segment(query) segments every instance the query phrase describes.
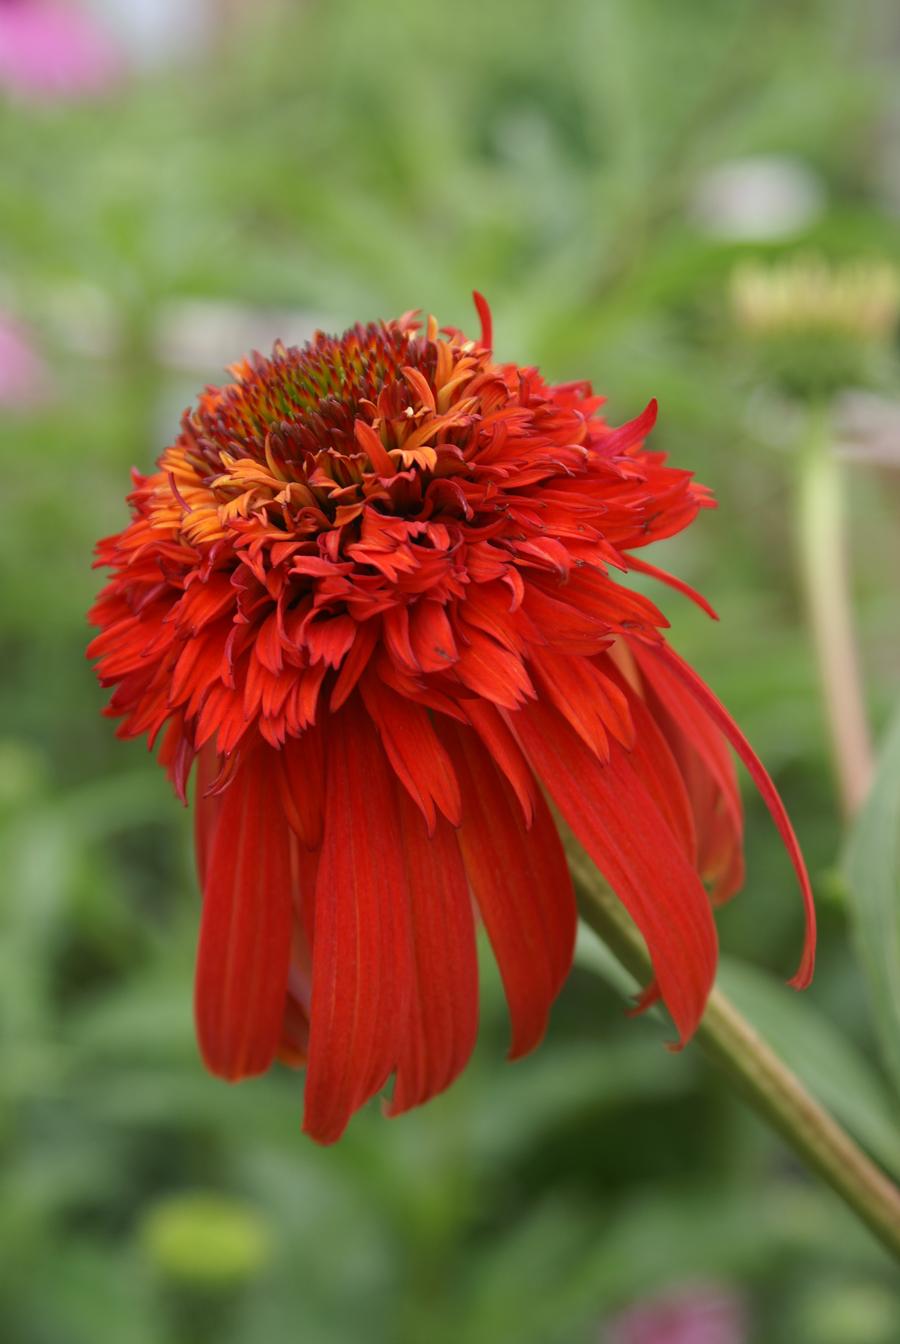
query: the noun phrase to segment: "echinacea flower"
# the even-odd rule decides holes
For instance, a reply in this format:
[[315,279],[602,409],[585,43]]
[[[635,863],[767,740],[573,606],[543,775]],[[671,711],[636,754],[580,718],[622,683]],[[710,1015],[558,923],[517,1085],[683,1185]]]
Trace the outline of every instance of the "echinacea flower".
[[795,985],[811,977],[814,937],[810,888],[792,829],[769,778],[716,698],[664,640],[662,612],[612,573],[650,575],[692,592],[633,553],[686,527],[710,501],[707,491],[643,446],[656,406],[621,428],[607,426],[588,382],[548,385],[535,369],[494,362],[487,305],[476,295],[483,331],[477,342],[411,314],[238,363],[230,385],[205,390],[151,476],[134,475],[131,524],[99,545],[97,564],[114,570],[90,616],[101,631],[90,646],[122,737],[148,735],[183,799],[196,761],[195,836],[203,903],[194,1001],[200,1049],[211,1071],[232,1080],[266,1071],[275,1058],[306,1067],[304,1129],[323,1143],[338,1139],[352,1114],[396,1075],[389,1112],[396,1115],[442,1091],[468,1062],[478,1017],[474,906],[499,964],[512,1020],[512,1058],[536,1046],[572,960],[577,911],[563,847],[545,792],[630,912],[646,940],[656,976],[643,1001],[663,997],[683,1043],[699,1022],[718,962],[713,905],[730,897],[742,882],[742,814],[728,740],[748,764],[784,837],[807,900],[807,942]]

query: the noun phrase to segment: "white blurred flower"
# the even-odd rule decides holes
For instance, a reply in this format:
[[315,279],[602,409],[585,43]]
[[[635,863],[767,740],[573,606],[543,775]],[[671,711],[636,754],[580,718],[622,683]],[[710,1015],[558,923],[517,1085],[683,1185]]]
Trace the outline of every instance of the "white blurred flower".
[[708,237],[730,242],[757,242],[789,239],[809,228],[825,210],[825,194],[820,178],[805,162],[788,156],[759,155],[729,161],[708,172],[701,180],[694,194],[690,212],[697,225]]
[[103,10],[127,50],[134,65],[145,70],[150,70],[191,58],[208,46],[216,25],[216,7],[213,0],[93,0],[95,7]]

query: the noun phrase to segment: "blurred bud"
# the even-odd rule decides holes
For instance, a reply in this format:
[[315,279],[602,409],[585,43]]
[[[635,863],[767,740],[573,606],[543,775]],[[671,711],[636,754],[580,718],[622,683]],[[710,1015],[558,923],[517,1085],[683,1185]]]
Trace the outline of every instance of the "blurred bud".
[[271,1247],[268,1227],[253,1208],[234,1199],[211,1192],[190,1192],[167,1197],[159,1201],[144,1215],[139,1230],[139,1240],[149,1260],[167,1277],[183,1286],[203,1291],[231,1289],[255,1278],[268,1262]]
[[749,1337],[742,1300],[725,1286],[696,1284],[683,1287],[637,1303],[624,1310],[610,1322],[601,1338],[605,1344],[745,1344]]
[[872,381],[885,361],[900,311],[900,276],[892,264],[877,260],[860,260],[834,265],[817,256],[801,255],[768,265],[749,260],[736,267],[731,277],[731,306],[737,329],[756,345],[764,371],[791,391],[803,395],[831,393],[849,385]]
[[861,260],[831,267],[821,257],[800,256],[770,266],[748,261],[735,269],[732,281],[732,293],[736,317],[743,328],[756,336],[784,332],[824,334],[834,332],[864,340],[888,340],[896,324],[900,299],[900,278],[895,268],[887,262]]
[[825,208],[825,197],[820,178],[805,162],[788,156],[760,155],[731,160],[713,169],[700,180],[691,203],[691,213],[697,225],[707,236],[727,242],[751,242],[774,241],[794,237],[813,224]]

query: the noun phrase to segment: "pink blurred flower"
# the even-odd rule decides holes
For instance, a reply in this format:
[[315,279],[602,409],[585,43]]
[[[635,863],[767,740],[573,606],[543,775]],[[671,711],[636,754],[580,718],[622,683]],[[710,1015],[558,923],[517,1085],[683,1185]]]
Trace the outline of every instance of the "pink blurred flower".
[[39,403],[49,395],[50,387],[49,373],[40,355],[21,326],[0,309],[0,407],[28,407]]
[[0,87],[10,94],[26,100],[40,102],[64,101],[102,94],[112,87],[122,75],[123,57],[117,45],[105,27],[85,10],[58,0],[0,0]]
[[745,1314],[740,1299],[724,1286],[703,1284],[693,1284],[677,1288],[653,1298],[646,1299],[627,1308],[610,1322],[602,1338],[605,1344],[746,1344],[748,1337]]

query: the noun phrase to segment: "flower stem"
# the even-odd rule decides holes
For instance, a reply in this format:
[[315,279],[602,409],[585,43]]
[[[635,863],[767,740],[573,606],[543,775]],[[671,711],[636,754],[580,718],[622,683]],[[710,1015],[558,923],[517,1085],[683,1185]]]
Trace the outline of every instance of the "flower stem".
[[810,625],[813,636],[844,816],[853,817],[866,797],[873,773],[873,754],[866,716],[852,615],[845,530],[841,468],[831,441],[828,412],[823,405],[811,406],[807,441],[800,456],[797,503],[797,522],[800,562]]
[[[894,1256],[900,1261],[900,1191],[823,1108],[723,993],[713,988],[702,1021],[694,1038],[763,1119],[778,1131],[803,1161],[832,1187]],[[616,897],[600,883],[587,860],[572,854],[570,862],[577,889],[581,916],[639,983],[647,983],[653,974],[641,935]]]

